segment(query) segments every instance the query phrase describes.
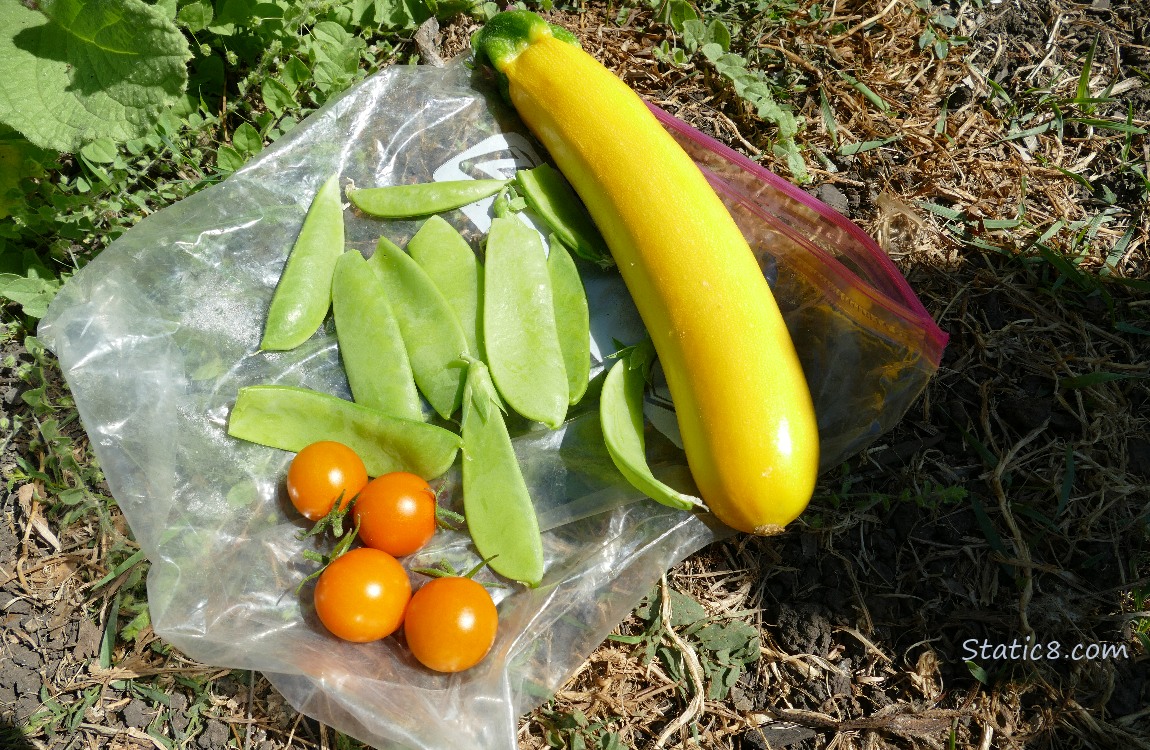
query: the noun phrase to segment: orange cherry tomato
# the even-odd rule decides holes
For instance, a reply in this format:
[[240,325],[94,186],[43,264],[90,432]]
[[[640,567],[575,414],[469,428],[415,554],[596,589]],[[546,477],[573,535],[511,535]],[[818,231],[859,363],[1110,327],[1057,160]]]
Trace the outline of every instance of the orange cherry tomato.
[[396,631],[402,622],[411,596],[411,586],[405,569],[394,557],[382,551],[369,548],[357,548],[338,557],[325,568],[318,578],[314,593],[314,602],[317,614],[323,624],[331,633],[344,640],[355,642],[367,642],[381,639]]
[[427,482],[417,475],[405,472],[393,472],[381,476],[369,482],[360,493],[353,507],[353,514],[359,526],[359,538],[366,546],[385,551],[397,557],[411,554],[425,545],[432,537],[436,528],[436,495]]
[[480,583],[466,577],[443,577],[433,579],[418,589],[411,598],[404,621],[404,632],[407,644],[419,662],[431,670],[448,673],[465,670],[480,662],[491,649],[497,633],[498,613],[490,594]]
[[307,446],[298,453],[289,466],[286,483],[289,497],[294,507],[306,518],[313,521],[321,518],[331,511],[338,499],[341,509],[368,483],[368,476],[362,460],[351,448],[335,441],[320,441]]

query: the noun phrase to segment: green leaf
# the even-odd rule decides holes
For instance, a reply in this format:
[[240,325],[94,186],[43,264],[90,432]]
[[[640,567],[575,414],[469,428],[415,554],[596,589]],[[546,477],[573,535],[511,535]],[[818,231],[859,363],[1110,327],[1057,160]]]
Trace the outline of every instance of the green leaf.
[[83,144],[104,136],[119,142],[142,136],[164,109],[175,105],[187,86],[186,64],[191,56],[186,39],[174,23],[159,10],[139,0],[40,0],[40,12],[31,10],[22,3],[8,0],[0,4],[0,65],[6,73],[0,78],[0,118],[38,146],[64,151],[75,151]]
[[720,44],[713,42],[702,45],[701,51],[705,58],[715,63],[726,51]]
[[294,95],[279,79],[269,78],[264,80],[261,87],[261,95],[264,105],[277,116],[281,115],[284,111],[297,105]]
[[239,125],[232,134],[232,144],[237,151],[242,155],[249,156],[256,154],[263,148],[263,140],[258,131],[250,124],[245,122]]
[[692,597],[670,588],[670,600],[671,610],[670,625],[677,630],[687,627],[705,620],[707,616],[707,612],[704,606]]
[[716,44],[725,52],[729,50],[732,39],[731,33],[728,27],[719,19],[715,19],[707,25],[706,33],[703,40],[705,44]]
[[217,152],[217,168],[222,172],[234,172],[243,166],[245,160],[238,150],[230,146],[221,146]]
[[80,152],[87,160],[100,164],[109,164],[115,161],[118,154],[116,145],[111,139],[105,138],[100,138],[89,143],[82,147]]
[[282,73],[284,84],[293,92],[306,82],[311,79],[311,69],[303,61],[296,57],[291,57],[284,65]]
[[688,50],[693,51],[699,48],[705,42],[706,27],[702,21],[696,18],[683,21],[683,27],[682,31],[684,44]]
[[33,318],[41,318],[46,314],[48,306],[58,290],[60,285],[58,281],[52,278],[38,278],[33,271],[27,276],[6,273],[0,274],[0,298],[4,298],[21,305],[25,314]]
[[[24,179],[41,176],[44,172],[44,166],[52,161],[49,153],[33,145],[21,136],[5,126],[0,125],[0,220],[5,218],[25,205],[26,199],[25,191],[21,189],[21,183]],[[5,254],[0,247],[0,257]]]
[[210,32],[224,36],[234,35],[236,27],[249,25],[255,15],[256,0],[223,0],[213,21],[208,27]]
[[670,0],[667,5],[667,19],[676,32],[682,34],[686,23],[691,20],[697,20],[698,16],[693,7],[685,0]]
[[214,17],[214,8],[209,0],[195,0],[181,8],[177,15],[177,22],[182,25],[190,32],[194,34],[204,30],[210,26]]

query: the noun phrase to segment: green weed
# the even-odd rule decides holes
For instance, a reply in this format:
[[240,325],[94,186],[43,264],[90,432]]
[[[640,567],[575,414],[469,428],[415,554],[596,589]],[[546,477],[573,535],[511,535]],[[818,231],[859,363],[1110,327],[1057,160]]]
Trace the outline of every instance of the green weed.
[[[801,184],[810,180],[803,155],[796,139],[802,126],[801,121],[790,107],[782,103],[788,95],[786,88],[762,71],[744,55],[732,51],[732,39],[742,30],[743,24],[726,20],[740,16],[735,5],[718,4],[710,7],[715,16],[705,22],[692,5],[684,0],[648,0],[648,5],[654,9],[656,20],[670,28],[677,36],[662,42],[653,49],[656,58],[667,64],[681,66],[704,64],[711,68],[758,119],[776,128],[773,149],[776,155],[785,160],[792,177]],[[779,14],[780,6],[762,3],[754,7],[756,13]]]
[[642,633],[631,635],[611,635],[610,640],[634,645],[639,649],[643,663],[648,664],[657,660],[670,677],[678,683],[682,695],[686,697],[690,681],[683,658],[667,635],[670,627],[696,652],[706,686],[706,699],[723,701],[747,668],[758,660],[760,653],[759,631],[748,623],[738,619],[713,618],[697,600],[683,593],[668,588],[670,599],[670,618],[664,620],[659,592],[652,593],[634,612],[643,624]]

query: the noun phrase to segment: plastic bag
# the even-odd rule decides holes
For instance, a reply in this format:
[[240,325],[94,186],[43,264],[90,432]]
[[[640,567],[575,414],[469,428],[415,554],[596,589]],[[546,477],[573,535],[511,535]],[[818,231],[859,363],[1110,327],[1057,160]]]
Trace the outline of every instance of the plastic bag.
[[[337,642],[320,627],[307,597],[294,589],[315,567],[300,556],[306,546],[281,485],[291,455],[228,438],[227,416],[240,386],[263,383],[297,384],[349,398],[330,324],[296,351],[270,354],[257,350],[264,317],[283,263],[315,190],[331,173],[362,186],[509,174],[544,157],[486,77],[457,61],[445,68],[396,66],[375,75],[318,111],[233,176],[140,222],[64,285],[41,324],[38,335],[57,355],[112,492],[151,563],[148,591],[153,630],[194,659],[216,665],[262,671],[298,710],[377,747],[514,749],[518,717],[546,700],[638,603],[667,568],[729,531],[704,517],[671,510],[643,498],[627,486],[606,455],[593,405],[576,411],[559,431],[528,430],[515,443],[545,531],[546,578],[537,589],[498,589],[501,629],[493,651],[476,669],[449,677],[425,671],[393,640],[364,645]],[[944,339],[882,252],[856,228],[818,202],[676,121],[660,115],[709,172],[762,258],[807,369],[820,418],[826,466],[857,452],[897,421],[936,368]],[[587,268],[597,358],[642,335],[641,325],[617,274]],[[349,245],[369,253],[380,233],[404,243],[419,222],[381,222],[347,212]],[[465,533],[439,533],[430,547],[405,561],[412,568],[447,558],[459,565],[473,558]],[[665,472],[684,474],[683,458],[670,440],[651,439],[652,462]],[[473,236],[487,227],[486,205],[451,214],[457,226]],[[443,503],[458,508],[458,474],[447,476]],[[652,421],[669,423],[653,402]]]

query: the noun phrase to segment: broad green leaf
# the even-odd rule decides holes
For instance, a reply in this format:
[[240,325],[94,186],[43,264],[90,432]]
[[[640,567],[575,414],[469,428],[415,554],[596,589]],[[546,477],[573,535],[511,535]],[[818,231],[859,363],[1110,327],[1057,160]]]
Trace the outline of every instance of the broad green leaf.
[[659,20],[665,23],[669,23],[677,33],[683,33],[685,22],[698,19],[698,15],[694,8],[685,0],[669,0],[659,15]]
[[188,31],[194,34],[204,30],[211,24],[214,18],[214,9],[212,3],[208,0],[195,0],[180,9],[177,16],[177,22],[186,27]]
[[706,58],[715,63],[726,51],[718,42],[712,42],[703,45],[701,51]]
[[0,219],[6,218],[19,207],[25,205],[25,195],[20,186],[23,179],[41,176],[44,172],[44,165],[50,162],[50,155],[32,144],[10,128],[0,125]]
[[235,33],[236,27],[249,25],[256,13],[256,0],[223,0],[222,4],[218,5],[218,11],[208,30],[214,33],[224,36],[229,36]]
[[311,78],[311,70],[303,61],[296,57],[291,57],[284,65],[282,75],[285,85],[293,91],[297,89]]
[[699,48],[705,42],[706,26],[700,19],[695,18],[684,21],[682,30],[683,42],[688,50],[693,51]]
[[109,164],[114,162],[117,156],[117,148],[115,142],[108,138],[99,138],[83,146],[81,150],[81,154],[90,161],[99,164]]
[[232,144],[239,153],[249,156],[256,154],[263,148],[263,140],[258,131],[250,124],[245,122],[238,126],[232,135]]
[[703,40],[706,44],[717,44],[724,51],[728,51],[732,40],[731,33],[728,27],[720,19],[715,19],[708,24],[706,30]]
[[[391,30],[414,29],[432,15],[431,8],[436,6],[423,0],[374,0],[369,4],[374,5],[374,21],[383,27]],[[439,16],[445,17],[441,2]]]
[[168,19],[175,20],[177,16],[178,6],[178,0],[153,0],[152,5],[156,8]]
[[56,279],[50,278],[39,278],[34,275],[24,276],[4,273],[0,275],[0,297],[21,305],[25,314],[33,318],[42,318],[47,311],[48,305],[54,297],[60,285]]
[[232,172],[242,167],[245,162],[244,157],[234,147],[228,146],[221,146],[217,151],[217,168],[222,172]]
[[143,135],[160,112],[181,98],[187,83],[186,63],[191,58],[187,41],[171,19],[165,17],[162,11],[139,0],[40,0],[40,12],[28,9],[22,2],[0,1],[0,65],[6,73],[0,77],[0,118],[37,146],[73,152],[83,144],[104,136],[120,142]]
[[286,109],[296,106],[297,103],[291,91],[277,79],[269,78],[264,80],[261,87],[261,94],[264,105],[277,116],[283,113]]

